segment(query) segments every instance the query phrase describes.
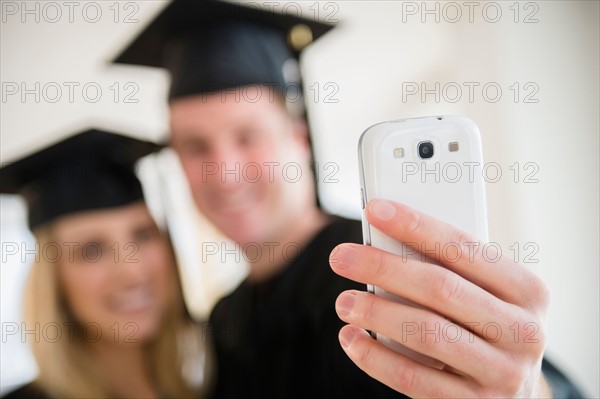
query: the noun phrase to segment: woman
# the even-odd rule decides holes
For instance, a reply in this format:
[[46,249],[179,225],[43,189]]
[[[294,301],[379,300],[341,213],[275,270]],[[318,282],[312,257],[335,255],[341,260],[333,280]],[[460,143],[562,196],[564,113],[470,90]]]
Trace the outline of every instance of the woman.
[[83,397],[196,397],[202,393],[199,388],[204,376],[203,360],[205,356],[200,334],[189,318],[185,310],[169,239],[156,226],[144,202],[141,187],[133,172],[133,165],[138,158],[156,149],[155,145],[101,131],[87,131],[3,168],[3,192],[17,192],[25,195],[28,204],[30,225],[39,244],[38,251],[26,289],[25,320],[28,329],[39,328],[43,339],[30,342],[40,372],[36,381],[10,394],[7,398],[28,397],[78,398]]

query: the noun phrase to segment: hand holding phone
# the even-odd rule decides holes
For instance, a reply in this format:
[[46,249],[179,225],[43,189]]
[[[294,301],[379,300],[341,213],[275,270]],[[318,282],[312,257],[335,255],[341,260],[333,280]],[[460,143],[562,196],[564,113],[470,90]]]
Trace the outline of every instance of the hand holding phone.
[[[330,264],[334,272],[343,277],[372,286],[376,295],[358,290],[343,291],[336,301],[337,315],[347,323],[339,333],[340,344],[353,362],[372,377],[410,397],[545,397],[551,393],[543,377],[541,364],[546,343],[545,321],[549,303],[548,289],[541,279],[509,257],[501,255],[491,261],[482,249],[487,241],[480,147],[476,126],[467,119],[455,117],[435,117],[384,123],[368,129],[361,139],[361,174],[365,206],[364,219],[365,243],[372,245],[341,244],[332,251]],[[481,249],[472,253],[467,250],[453,255],[452,249],[462,248],[471,242]],[[462,174],[449,174],[457,165],[462,167]],[[415,327],[421,331],[406,334],[406,326]],[[376,340],[366,334],[365,330],[374,332]]]
[[[452,225],[486,242],[488,238],[484,183],[482,172],[483,165],[480,135],[477,126],[467,118],[455,116],[421,117],[377,124],[366,130],[361,137],[359,144],[360,177],[363,206],[363,231],[364,243],[401,256],[404,260],[413,259],[435,264],[426,253],[444,252],[451,253],[470,249],[457,247],[459,243],[440,243],[429,248],[418,242],[402,243],[387,236],[369,224],[364,215],[364,204],[375,198],[392,200],[406,205]],[[373,333],[375,338],[394,350],[430,366],[437,367],[440,363],[380,334]],[[376,286],[368,286],[369,291],[387,299],[417,307],[421,306],[392,294]]]

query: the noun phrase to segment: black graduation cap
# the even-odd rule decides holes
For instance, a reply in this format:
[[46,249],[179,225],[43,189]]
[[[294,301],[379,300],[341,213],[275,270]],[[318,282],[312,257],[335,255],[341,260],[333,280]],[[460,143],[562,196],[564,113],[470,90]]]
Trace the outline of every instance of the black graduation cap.
[[0,194],[20,194],[24,196],[27,203],[29,214],[29,226],[33,228],[60,216],[83,211],[121,206],[143,199],[143,195],[141,185],[134,172],[134,165],[138,159],[161,147],[156,144],[104,131],[92,129],[72,136],[62,141],[12,163],[5,164],[0,170]]
[[209,93],[253,84],[272,85],[274,89],[284,90],[291,83],[302,89],[297,59],[302,49],[334,27],[331,25],[293,15],[278,14],[251,7],[220,1],[196,1],[174,0],[113,62],[166,68],[171,72],[172,80],[169,98],[173,99],[190,95]]

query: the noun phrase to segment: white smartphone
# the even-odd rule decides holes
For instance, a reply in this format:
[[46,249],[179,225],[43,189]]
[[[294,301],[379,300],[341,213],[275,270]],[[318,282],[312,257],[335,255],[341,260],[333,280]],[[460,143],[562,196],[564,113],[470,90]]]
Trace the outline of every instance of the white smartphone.
[[[363,205],[362,220],[364,243],[405,257],[423,260],[423,256],[414,249],[385,235],[367,222],[364,209],[367,202],[376,198],[392,200],[404,204],[450,224],[470,234],[484,242],[488,242],[487,216],[483,173],[484,168],[479,130],[475,123],[467,118],[458,116],[435,116],[400,120],[380,123],[370,127],[362,135],[359,142],[359,163],[362,201]],[[440,363],[380,334],[372,333],[375,338],[390,348],[424,364],[435,367]],[[388,299],[420,307],[421,306],[387,292],[376,286],[369,286],[368,291]],[[441,242],[439,250],[443,250]]]

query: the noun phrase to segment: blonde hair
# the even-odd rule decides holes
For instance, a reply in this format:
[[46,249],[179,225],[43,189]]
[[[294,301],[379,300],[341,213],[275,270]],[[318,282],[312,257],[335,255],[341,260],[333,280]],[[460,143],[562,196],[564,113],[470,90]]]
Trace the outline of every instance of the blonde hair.
[[[88,350],[82,329],[70,315],[61,292],[56,265],[40,256],[36,256],[26,287],[25,298],[24,320],[28,330],[53,325],[60,331],[53,340],[37,339],[31,341],[30,345],[38,366],[39,373],[35,384],[46,393],[56,398],[109,398],[115,395]],[[190,369],[190,361],[201,367],[202,363],[207,364],[206,351],[198,326],[191,322],[185,310],[178,278],[174,279],[178,285],[172,305],[161,324],[161,328],[156,338],[144,346],[150,377],[163,397],[197,397],[207,388],[204,380],[202,388],[185,378],[185,369]],[[34,233],[39,243],[38,251],[53,242],[50,226],[41,226]],[[200,370],[206,380],[207,372]],[[177,274],[173,263],[173,273]],[[69,327],[68,334],[65,327]]]

